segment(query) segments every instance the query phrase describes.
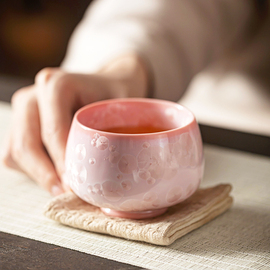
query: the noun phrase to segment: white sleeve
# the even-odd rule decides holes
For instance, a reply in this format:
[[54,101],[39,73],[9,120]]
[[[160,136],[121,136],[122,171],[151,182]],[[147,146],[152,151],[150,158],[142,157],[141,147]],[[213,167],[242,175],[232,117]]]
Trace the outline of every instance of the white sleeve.
[[94,2],[88,9],[82,21],[76,29],[71,39],[65,60],[62,65],[67,71],[85,73],[98,71],[107,63],[120,55],[130,52],[136,52],[144,58],[152,73],[154,93],[152,97],[177,101],[184,92],[193,76],[201,70],[231,45],[241,35],[252,15],[252,5],[250,0],[151,0],[138,0],[134,1],[122,0],[100,0]]

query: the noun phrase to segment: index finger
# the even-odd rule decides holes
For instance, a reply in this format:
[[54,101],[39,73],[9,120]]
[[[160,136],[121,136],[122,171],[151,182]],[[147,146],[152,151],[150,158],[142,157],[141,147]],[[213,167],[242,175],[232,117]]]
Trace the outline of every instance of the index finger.
[[40,115],[42,140],[53,162],[60,177],[62,177],[65,170],[64,160],[65,158],[65,149],[69,131],[73,115],[74,103],[76,103],[74,93],[70,90],[71,86],[68,81],[68,77],[60,73],[52,76],[45,76],[45,79],[49,77],[48,81],[38,83],[37,88],[37,95],[39,111]]

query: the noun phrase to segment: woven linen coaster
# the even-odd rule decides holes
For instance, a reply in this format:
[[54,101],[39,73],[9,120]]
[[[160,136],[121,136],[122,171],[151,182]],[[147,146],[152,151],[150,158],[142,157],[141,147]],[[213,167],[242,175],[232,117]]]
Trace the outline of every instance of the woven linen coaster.
[[112,217],[107,216],[101,212],[99,208],[85,202],[72,193],[68,193],[60,195],[51,200],[45,208],[45,216],[56,221],[69,226],[89,231],[107,234],[128,239],[147,242],[158,245],[169,245],[179,238],[210,221],[228,209],[231,205],[233,200],[229,195],[231,190],[231,186],[227,184],[222,184],[217,186],[205,189],[199,189],[196,193],[186,200],[174,206],[170,207],[166,213],[160,216],[153,218],[141,220],[135,220]]

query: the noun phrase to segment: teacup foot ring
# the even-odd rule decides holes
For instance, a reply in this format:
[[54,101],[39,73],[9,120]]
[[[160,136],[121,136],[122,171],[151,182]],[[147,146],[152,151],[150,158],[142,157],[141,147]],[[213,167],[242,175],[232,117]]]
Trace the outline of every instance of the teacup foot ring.
[[119,211],[108,208],[101,208],[101,211],[105,214],[112,217],[117,217],[131,219],[144,219],[156,217],[163,214],[167,211],[168,207],[165,207],[165,208],[149,210],[145,211],[132,211],[134,212]]

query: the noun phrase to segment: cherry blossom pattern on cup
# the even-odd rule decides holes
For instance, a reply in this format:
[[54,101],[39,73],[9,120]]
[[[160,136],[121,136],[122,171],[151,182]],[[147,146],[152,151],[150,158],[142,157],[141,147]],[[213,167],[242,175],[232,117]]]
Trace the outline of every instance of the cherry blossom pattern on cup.
[[179,168],[178,162],[176,157],[174,153],[174,143],[170,143],[164,147],[165,155],[164,153],[165,159],[165,164],[166,168],[164,172],[163,179],[168,180],[169,180],[173,179],[176,175]]
[[91,165],[95,165],[96,163],[96,159],[94,158],[90,158],[89,161],[90,166]]
[[174,151],[174,153],[177,159],[179,166],[183,168],[192,167],[196,166],[195,145],[189,133],[182,133],[179,140],[176,144],[175,142]]
[[114,152],[116,150],[116,146],[114,145],[110,145],[109,150],[110,152]]
[[132,182],[129,180],[125,180],[121,182],[121,187],[122,185],[123,190],[127,191],[131,190],[132,186]]
[[65,164],[66,170],[63,176],[63,180],[66,185],[70,186],[70,185],[72,181],[72,177],[73,177],[71,173],[72,168],[73,164],[74,163],[70,160]]
[[[151,178],[155,180],[163,178],[166,167],[165,149],[159,146],[155,146],[153,147],[143,148],[139,153],[137,156],[137,160],[139,169],[138,173],[134,180],[138,182],[142,179],[146,180],[146,181]],[[154,182],[153,180],[150,182]]]
[[103,192],[102,187],[99,183],[97,183],[93,185],[88,185],[87,188],[87,192],[91,198],[92,195],[96,195],[103,196]]
[[151,191],[144,194],[146,195],[143,196],[143,200],[147,202],[151,202],[155,201],[158,197],[158,195],[154,192]]
[[87,192],[91,195],[95,194],[94,189],[93,191],[93,186],[92,185],[88,185],[87,190]]
[[[143,100],[135,100],[136,104],[130,99],[108,102],[103,102],[88,106],[76,113],[67,146],[66,157],[67,177],[75,192],[81,198],[90,203],[91,198],[97,206],[110,208],[114,210],[139,211],[150,211],[158,209],[162,209],[186,199],[188,194],[192,194],[196,189],[203,171],[202,167],[203,157],[201,141],[199,130],[192,115],[179,105],[166,102]],[[112,126],[136,125],[139,123],[147,125],[160,120],[160,125],[168,125],[176,128],[157,134],[130,135],[114,134],[97,130],[93,132],[93,128]],[[131,113],[128,114],[121,110],[121,106]],[[138,111],[137,101],[141,109]],[[181,187],[181,190],[174,187]],[[150,101],[151,106],[147,106]],[[107,106],[112,106],[109,110]]]
[[159,208],[161,203],[160,199],[158,197],[156,200],[152,201],[152,206],[155,208]]
[[141,181],[147,182],[147,180],[151,178],[151,175],[149,171],[142,169],[140,169],[133,174],[134,180],[137,183],[143,182]]
[[144,142],[142,146],[144,148],[149,148],[150,147],[150,143],[148,142]]
[[73,163],[71,168],[71,172],[72,178],[78,183],[76,184],[81,184],[85,183],[85,182],[87,178],[87,171],[85,167],[81,164],[77,163]]
[[166,201],[171,204],[176,202],[180,200],[182,197],[182,193],[183,195],[182,189],[179,187],[174,187],[172,188],[168,191],[168,192],[166,196]]
[[156,181],[154,178],[150,177],[151,178],[147,179],[147,184],[152,185],[153,185],[157,182]]
[[150,172],[145,170],[139,170],[138,174],[141,179],[147,181],[151,176]]
[[137,162],[135,157],[131,155],[127,154],[122,156],[118,163],[118,167],[119,171],[123,173],[124,174],[130,174],[137,169]]
[[103,192],[101,184],[98,183],[94,185],[93,188],[93,192],[96,194],[103,196]]
[[91,145],[95,147],[96,147],[96,143],[98,139],[100,136],[98,133],[95,133],[92,140],[91,141]]
[[108,148],[109,142],[108,138],[104,136],[101,136],[97,133],[96,133],[93,138],[91,142],[91,145],[95,147],[100,150],[104,150]]
[[121,156],[119,152],[115,151],[114,151],[112,152],[111,152],[108,159],[110,163],[114,164],[118,163],[118,160],[119,162]]
[[108,201],[115,202],[119,201],[123,196],[123,193],[122,188],[120,184],[114,181],[105,181],[102,185],[103,194],[104,196]]
[[123,179],[123,175],[121,174],[117,174],[116,177],[118,180],[122,180]]
[[109,142],[108,138],[104,136],[101,136],[97,139],[96,144],[96,148],[100,150],[104,150],[108,148]]
[[78,144],[75,149],[75,155],[78,161],[83,161],[85,159],[86,155],[86,149],[84,144]]

